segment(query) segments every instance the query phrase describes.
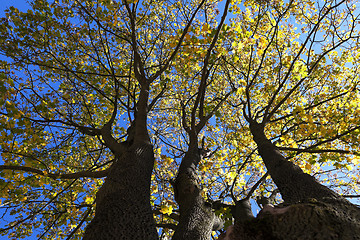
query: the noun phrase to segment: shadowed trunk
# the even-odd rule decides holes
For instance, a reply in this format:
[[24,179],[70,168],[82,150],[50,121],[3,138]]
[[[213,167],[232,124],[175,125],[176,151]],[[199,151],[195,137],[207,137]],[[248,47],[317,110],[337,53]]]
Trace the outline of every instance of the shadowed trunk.
[[256,218],[241,222],[237,222],[228,228],[225,233],[220,236],[218,240],[356,240],[360,239],[360,209],[351,204],[344,204],[333,199],[325,199],[321,202],[315,200],[304,203],[299,203],[288,206],[267,206],[260,212]]
[[300,167],[285,159],[285,158],[271,141],[267,139],[264,133],[264,126],[256,123],[250,123],[250,129],[254,139],[258,147],[258,150],[273,180],[279,189],[283,199],[287,203],[294,203],[311,198],[317,199],[321,199],[325,197],[330,198],[346,200],[339,195],[328,188],[322,185],[313,177],[303,172]]
[[177,176],[174,184],[175,198],[179,205],[180,213],[180,219],[172,239],[175,240],[206,240],[210,239],[212,230],[215,229],[221,225],[220,221],[215,215],[210,204],[206,203],[204,199],[201,195],[201,190],[199,186],[197,174],[195,170],[201,158],[197,147],[188,150],[183,159]]
[[351,240],[360,239],[360,209],[336,193],[321,184],[313,177],[305,173],[297,166],[286,159],[264,134],[264,126],[251,121],[250,129],[258,148],[260,154],[270,174],[280,191],[285,203],[275,207],[267,203],[255,219],[248,218],[243,221],[238,221],[232,226],[227,229],[226,233],[220,236],[218,240],[331,240]]
[[156,228],[150,203],[150,185],[151,173],[154,161],[153,148],[150,144],[143,143],[131,146],[123,155],[118,158],[111,168],[110,172],[105,182],[96,195],[96,214],[92,222],[88,225],[83,240],[99,240],[126,239],[130,240],[137,239],[147,240],[158,239]]
[[114,153],[116,160],[111,167],[108,175],[104,183],[96,195],[96,206],[95,217],[87,227],[83,239],[86,240],[148,240],[158,239],[156,227],[150,202],[150,190],[151,176],[154,164],[154,158],[153,145],[151,144],[147,129],[147,104],[149,93],[149,84],[142,84],[134,121],[128,130],[128,137],[126,141],[122,143],[118,143],[111,135],[111,126],[114,121],[116,114],[116,107],[109,122],[105,125],[101,131],[102,136],[107,147]]

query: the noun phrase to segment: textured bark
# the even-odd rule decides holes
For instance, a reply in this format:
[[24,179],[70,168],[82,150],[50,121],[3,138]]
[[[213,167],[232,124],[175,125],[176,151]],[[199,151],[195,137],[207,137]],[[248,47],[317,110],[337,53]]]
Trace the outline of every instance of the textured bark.
[[272,178],[278,187],[285,202],[280,206],[275,207],[269,204],[265,205],[263,209],[256,218],[243,221],[238,221],[226,231],[226,233],[220,236],[219,240],[314,240],[355,240],[360,239],[360,209],[336,193],[317,182],[315,178],[305,173],[297,166],[284,158],[274,144],[265,137],[263,125],[252,122],[249,127],[259,150],[261,156]]
[[212,230],[220,225],[219,219],[215,215],[211,208],[210,204],[206,203],[201,194],[201,190],[199,186],[196,171],[195,169],[200,160],[199,148],[194,148],[186,153],[184,159],[183,159],[176,179],[174,184],[175,198],[179,205],[180,213],[180,219],[172,239],[175,240],[206,240],[210,239]]
[[289,206],[275,207],[264,208],[255,219],[243,222],[239,222],[228,228],[226,233],[219,237],[219,240],[355,240],[360,239],[360,210],[356,206],[349,204],[344,204],[333,199],[328,199],[321,202],[317,201],[293,204]]
[[251,207],[250,198],[246,198],[236,202],[234,207],[232,207],[231,212],[232,215],[235,220],[235,223],[248,221],[254,219],[254,215],[253,215]]
[[112,166],[109,174],[96,196],[96,213],[94,218],[87,227],[83,240],[116,240],[132,240],[136,239],[143,240],[159,239],[157,233],[150,203],[150,182],[154,159],[153,148],[151,144],[145,143],[140,144],[133,144]]
[[342,199],[345,201],[341,196],[328,188],[322,185],[313,177],[303,172],[302,169],[293,163],[285,159],[285,158],[271,141],[267,139],[264,133],[264,128],[262,125],[255,123],[250,123],[250,129],[254,139],[258,147],[258,150],[273,180],[279,189],[284,201],[288,203],[294,203],[312,198],[317,199],[327,198]]

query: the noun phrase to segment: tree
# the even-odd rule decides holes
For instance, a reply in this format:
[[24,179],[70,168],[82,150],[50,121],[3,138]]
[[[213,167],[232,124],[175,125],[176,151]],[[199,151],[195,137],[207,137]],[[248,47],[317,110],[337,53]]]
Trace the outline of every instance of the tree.
[[[360,110],[358,78],[359,36],[359,10],[356,1],[227,1],[220,4],[216,1],[138,1],[34,0],[26,13],[13,8],[8,9],[1,25],[0,50],[2,54],[0,113],[2,163],[0,170],[4,214],[1,234],[14,238],[28,237],[36,229],[40,229],[39,239],[157,239],[160,233],[161,239],[210,239],[235,222],[220,238],[227,239],[320,239],[356,239],[360,234],[360,209],[344,198],[358,195]],[[257,217],[253,216],[249,200],[256,198],[263,209]],[[283,203],[274,208],[270,201],[280,202],[280,192]]]

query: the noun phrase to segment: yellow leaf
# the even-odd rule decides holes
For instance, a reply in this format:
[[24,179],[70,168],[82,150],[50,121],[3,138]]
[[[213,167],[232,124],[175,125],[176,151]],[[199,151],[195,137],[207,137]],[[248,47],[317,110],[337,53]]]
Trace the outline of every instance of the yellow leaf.
[[173,159],[167,156],[163,155],[162,154],[162,158],[164,156],[165,163],[168,165],[170,165],[173,161]]
[[233,172],[228,172],[227,175],[228,178],[233,179],[236,177],[236,172],[232,171]]
[[298,147],[297,143],[293,140],[292,139],[291,147],[294,148],[298,148]]
[[173,209],[173,207],[168,205],[162,205],[160,211],[161,213],[170,215],[172,213]]
[[360,162],[360,157],[358,156],[354,156],[352,159],[352,163],[355,165],[359,164]]
[[203,33],[204,32],[208,32],[209,30],[209,25],[208,24],[204,24],[202,28]]
[[205,165],[204,164],[199,167],[199,171],[206,171],[207,169]]
[[92,197],[86,196],[85,201],[86,204],[90,204],[93,203],[94,199]]

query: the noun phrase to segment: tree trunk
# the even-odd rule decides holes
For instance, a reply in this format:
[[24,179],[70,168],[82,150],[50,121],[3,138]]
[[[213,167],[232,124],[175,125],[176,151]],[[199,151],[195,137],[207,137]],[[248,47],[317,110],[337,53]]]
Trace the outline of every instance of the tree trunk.
[[204,199],[201,195],[201,190],[199,186],[196,171],[196,167],[200,160],[199,148],[190,149],[185,155],[180,166],[179,171],[174,184],[175,198],[179,206],[180,212],[180,216],[178,225],[172,239],[175,240],[206,240],[210,239],[212,230],[215,229],[221,225],[220,221],[213,212],[210,204],[206,203]]
[[135,240],[147,240],[158,239],[156,228],[150,203],[150,183],[154,160],[153,146],[148,143],[137,143],[128,148],[114,163],[103,185],[99,190],[96,196],[96,213],[94,218],[87,227],[84,236],[83,240]]
[[228,228],[225,234],[221,235],[218,240],[356,240],[360,239],[360,209],[351,204],[344,204],[333,199],[325,199],[320,202],[315,200],[304,203],[299,203],[281,207],[265,207],[258,215],[255,219],[243,222],[238,222]]
[[270,174],[280,191],[285,203],[275,207],[271,205],[265,205],[263,209],[256,218],[237,222],[226,231],[226,233],[219,237],[219,240],[328,240],[351,240],[360,239],[360,209],[336,193],[317,182],[315,178],[303,172],[299,167],[285,159],[276,147],[271,141],[267,139],[264,133],[264,126],[251,121],[250,129],[258,148],[260,154]]
[[328,198],[339,199],[347,201],[339,195],[328,188],[322,185],[312,176],[303,172],[302,169],[293,163],[285,159],[285,158],[271,141],[267,139],[264,133],[264,126],[256,123],[250,123],[250,129],[254,139],[258,147],[258,150],[273,180],[278,187],[284,201],[288,203],[294,203],[311,198],[317,199]]

